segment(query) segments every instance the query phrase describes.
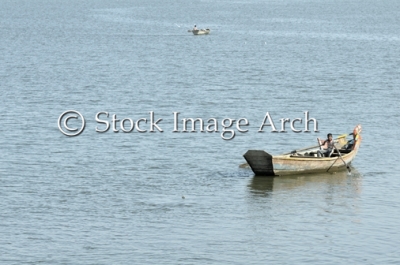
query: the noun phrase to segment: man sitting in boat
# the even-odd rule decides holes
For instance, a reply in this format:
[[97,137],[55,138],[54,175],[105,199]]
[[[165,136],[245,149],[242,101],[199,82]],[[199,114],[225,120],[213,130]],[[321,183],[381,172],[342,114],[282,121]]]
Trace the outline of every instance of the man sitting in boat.
[[335,141],[332,139],[332,135],[330,132],[327,136],[328,140],[327,138],[325,141],[320,140],[322,139],[317,138],[321,149],[317,151],[318,155],[318,157],[330,157],[331,153],[333,152],[334,146]]
[[193,30],[194,31],[198,30],[197,29],[196,25],[194,25]]

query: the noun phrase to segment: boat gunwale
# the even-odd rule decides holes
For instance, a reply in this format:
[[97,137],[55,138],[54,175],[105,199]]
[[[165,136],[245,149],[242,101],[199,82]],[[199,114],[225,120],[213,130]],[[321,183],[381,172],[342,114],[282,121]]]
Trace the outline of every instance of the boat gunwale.
[[[280,155],[272,155],[273,158],[289,160],[304,160],[309,161],[314,159],[318,161],[330,161],[335,160],[340,158],[340,156],[338,154],[337,156],[325,157],[305,156],[295,156],[292,154],[284,154]],[[349,157],[347,156],[353,155],[355,154],[357,150],[351,150],[351,152],[347,153],[341,153],[341,155],[343,159]]]

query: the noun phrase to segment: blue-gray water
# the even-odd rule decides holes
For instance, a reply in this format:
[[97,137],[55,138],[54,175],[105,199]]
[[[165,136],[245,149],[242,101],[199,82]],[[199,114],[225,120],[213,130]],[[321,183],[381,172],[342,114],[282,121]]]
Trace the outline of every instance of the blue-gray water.
[[[190,1],[121,0],[117,1],[46,1],[0,0],[0,149],[0,264],[267,264],[400,264],[399,194],[400,182],[398,165],[400,73],[400,2],[396,0],[374,1],[370,0]],[[238,168],[244,161],[242,154],[249,149],[264,149],[274,154],[313,144],[328,133],[349,133],[358,122],[363,125],[363,142],[350,172],[273,178],[256,178],[249,169]],[[233,140],[222,140],[220,133],[191,133],[173,132],[173,112],[180,112],[180,118],[249,119],[248,133],[237,133]],[[106,127],[95,122],[95,114],[104,111],[121,119],[149,119],[151,110],[164,132],[129,133],[95,132]],[[286,133],[257,132],[267,111],[278,125],[281,118],[304,118],[305,110],[318,121],[319,132],[295,133],[288,129]],[[86,118],[86,130],[77,137],[66,137],[58,130],[57,121],[61,113],[71,109],[81,112]],[[209,36],[194,36],[186,31],[194,26],[212,29]],[[143,123],[143,128],[149,130],[149,123]]]

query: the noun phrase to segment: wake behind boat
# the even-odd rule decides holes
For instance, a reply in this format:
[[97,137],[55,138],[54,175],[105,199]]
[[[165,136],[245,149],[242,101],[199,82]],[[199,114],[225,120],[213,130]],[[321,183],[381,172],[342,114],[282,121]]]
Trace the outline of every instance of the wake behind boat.
[[[349,165],[355,157],[358,151],[361,141],[361,125],[357,125],[351,134],[339,136],[336,140],[335,148],[333,150],[327,157],[318,157],[318,151],[322,147],[319,145],[292,151],[292,152],[274,156],[262,150],[250,150],[245,153],[244,156],[248,164],[256,175],[275,176],[287,175],[304,173],[333,172],[349,168]],[[347,136],[352,136],[352,139],[347,139]]]

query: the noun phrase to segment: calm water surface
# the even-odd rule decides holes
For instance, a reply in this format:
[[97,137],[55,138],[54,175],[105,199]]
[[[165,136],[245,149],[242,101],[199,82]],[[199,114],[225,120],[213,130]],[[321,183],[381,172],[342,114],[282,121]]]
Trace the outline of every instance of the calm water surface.
[[[400,264],[399,193],[400,183],[398,162],[400,74],[400,2],[395,0],[379,1],[317,1],[295,0],[273,1],[138,1],[16,1],[2,0],[0,11],[0,111],[2,115],[0,125],[0,264],[266,264]],[[254,177],[251,170],[238,167],[244,162],[242,155],[249,149],[264,149],[274,154],[313,144],[328,133],[349,133],[358,122],[363,125],[363,143],[350,172],[273,178]],[[129,133],[95,132],[106,127],[95,121],[95,114],[104,111],[121,119],[150,119],[151,110],[164,132]],[[286,133],[257,132],[267,111],[278,125],[281,118],[304,118],[305,110],[318,121],[318,133],[294,133],[288,128]],[[173,132],[173,112],[179,112],[180,118],[218,119],[220,132],[216,133]],[[66,137],[57,128],[59,114],[71,108],[80,111],[86,118],[86,130],[78,137]],[[221,120],[248,118],[247,132],[239,133],[231,140],[221,139]],[[194,36],[186,31],[195,25],[212,30],[209,36]],[[149,122],[142,127],[150,130]]]

